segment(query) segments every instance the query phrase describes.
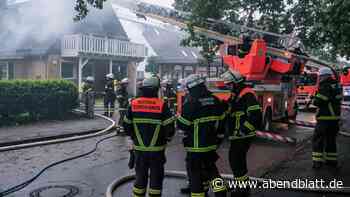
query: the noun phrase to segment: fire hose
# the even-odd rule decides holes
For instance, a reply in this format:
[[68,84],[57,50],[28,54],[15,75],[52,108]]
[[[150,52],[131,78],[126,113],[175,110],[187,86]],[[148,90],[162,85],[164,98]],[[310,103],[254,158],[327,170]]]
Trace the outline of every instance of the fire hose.
[[[335,189],[325,188],[319,188],[315,189],[311,188],[293,188],[289,187],[291,188],[284,188],[279,190],[288,190],[300,192],[324,193],[343,194],[349,195],[350,193],[350,189],[347,187],[339,188]],[[111,182],[107,188],[105,196],[108,197],[118,197],[121,195],[113,195],[113,194],[117,189],[119,187],[135,179],[135,173],[132,173],[132,174],[124,176],[120,178],[118,178]],[[168,178],[174,178],[187,179],[187,173],[183,171],[165,171],[165,177]],[[252,181],[261,184],[267,183],[273,181],[277,182],[277,180],[266,179],[262,178],[253,177],[249,177],[251,182]],[[225,180],[230,181],[234,180],[234,179],[233,175],[229,174],[223,174],[221,175]]]
[[[26,181],[22,182],[22,183],[5,190],[5,191],[0,192],[0,197],[4,197],[21,190],[23,189],[33,182],[43,174],[44,172],[53,167],[66,162],[81,158],[89,155],[95,152],[98,148],[99,144],[109,139],[118,136],[116,135],[112,135],[101,139],[95,143],[95,145],[93,149],[85,153],[75,156],[58,161],[51,164],[42,169],[41,171],[31,178]],[[112,122],[112,124],[106,128],[99,132],[95,134],[91,134],[84,136],[72,137],[68,139],[50,140],[51,141],[39,142],[34,143],[36,144],[41,144],[39,145],[47,144],[51,144],[55,143],[68,141],[80,139],[84,139],[94,137],[100,136],[101,134],[105,134],[114,127],[115,123],[116,122],[111,119],[100,115],[96,115],[102,117]],[[24,148],[22,147],[15,146],[8,149],[11,150],[15,148]],[[35,145],[28,144],[25,146],[33,146]]]

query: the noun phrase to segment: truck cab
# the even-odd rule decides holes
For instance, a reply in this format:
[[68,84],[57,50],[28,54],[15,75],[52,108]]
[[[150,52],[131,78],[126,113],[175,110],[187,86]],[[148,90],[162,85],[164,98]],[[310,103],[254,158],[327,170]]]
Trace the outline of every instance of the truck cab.
[[316,107],[312,105],[312,97],[315,96],[317,89],[318,91],[319,83],[319,76],[318,72],[305,72],[298,80],[297,87],[298,85],[297,94],[297,100],[298,108],[301,109],[307,109],[314,108]]

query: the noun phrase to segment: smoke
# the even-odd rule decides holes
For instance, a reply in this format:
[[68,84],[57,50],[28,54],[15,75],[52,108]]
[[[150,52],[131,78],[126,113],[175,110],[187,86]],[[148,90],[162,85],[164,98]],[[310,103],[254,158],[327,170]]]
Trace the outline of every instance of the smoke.
[[58,36],[64,33],[72,31],[74,12],[74,4],[75,0],[32,0],[19,4],[13,4],[8,7],[8,9],[0,11],[0,39],[2,43],[0,46],[2,50],[6,49],[11,50],[20,48],[24,49],[28,49],[32,47],[31,45],[45,45],[46,42],[50,42]]

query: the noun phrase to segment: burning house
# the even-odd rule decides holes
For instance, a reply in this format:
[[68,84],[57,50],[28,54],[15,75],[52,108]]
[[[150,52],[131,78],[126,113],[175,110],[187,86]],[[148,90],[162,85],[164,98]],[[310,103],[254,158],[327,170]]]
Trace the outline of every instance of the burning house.
[[[74,11],[74,1],[66,0],[43,0],[27,1],[20,3],[7,3],[3,0],[0,0],[0,79],[65,79],[74,81],[80,87],[85,77],[90,76],[95,76],[97,90],[102,90],[104,81],[105,74],[112,72],[119,78],[128,76],[131,82],[136,81],[136,70],[137,64],[145,58],[147,54],[147,49],[144,45],[131,42],[120,23],[120,22],[110,4],[106,2],[104,10],[92,9],[87,18],[82,21],[76,22],[73,21]],[[131,92],[135,92],[135,88],[131,88]],[[135,87],[132,82],[130,87]]]

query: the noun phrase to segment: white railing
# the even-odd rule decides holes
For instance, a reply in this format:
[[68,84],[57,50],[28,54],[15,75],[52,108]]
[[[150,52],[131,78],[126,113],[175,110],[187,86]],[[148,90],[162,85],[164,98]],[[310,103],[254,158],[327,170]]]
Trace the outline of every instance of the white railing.
[[143,45],[120,40],[100,37],[88,35],[77,34],[75,35],[67,35],[63,37],[61,46],[62,52],[62,57],[74,57],[80,54],[102,55],[128,57],[143,58],[147,56],[147,48]]

